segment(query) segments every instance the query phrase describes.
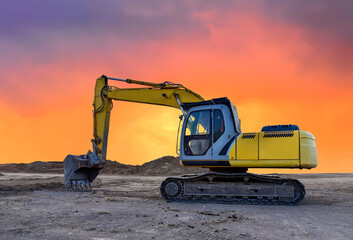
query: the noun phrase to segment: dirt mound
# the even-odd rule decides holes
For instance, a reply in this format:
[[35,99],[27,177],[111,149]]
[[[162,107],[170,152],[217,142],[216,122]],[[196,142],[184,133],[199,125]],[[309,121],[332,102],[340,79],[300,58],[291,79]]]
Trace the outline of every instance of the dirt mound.
[[0,172],[16,172],[35,173],[62,173],[63,175],[63,162],[43,162],[37,161],[27,164],[22,163],[18,164],[0,164]]
[[140,167],[139,175],[163,175],[170,176],[177,175],[190,174],[194,174],[208,171],[208,169],[191,167],[183,167],[180,165],[180,161],[179,157],[167,156],[160,158],[146,163],[141,166]]
[[[171,176],[175,175],[192,174],[203,172],[207,172],[207,169],[197,168],[189,168],[180,166],[178,157],[169,156],[165,156],[152,161],[147,162],[142,165],[128,165],[119,163],[119,162],[108,160],[104,168],[100,173],[103,174],[109,174],[132,175],[148,175],[153,176],[160,175]],[[0,172],[14,172],[37,173],[56,173],[63,174],[63,162],[43,162],[37,161],[27,164],[0,164]]]
[[115,161],[107,160],[106,164],[102,170],[99,172],[102,174],[114,174],[129,175],[133,175],[138,174],[140,166],[132,165],[121,164],[121,163]]
[[142,165],[127,165],[123,164],[113,161],[108,160],[105,168],[100,172],[103,173],[111,174],[132,175],[156,176],[161,175],[168,176],[188,174],[193,174],[207,171],[207,169],[195,168],[188,168],[180,166],[179,157],[165,156],[154,160],[147,162]]

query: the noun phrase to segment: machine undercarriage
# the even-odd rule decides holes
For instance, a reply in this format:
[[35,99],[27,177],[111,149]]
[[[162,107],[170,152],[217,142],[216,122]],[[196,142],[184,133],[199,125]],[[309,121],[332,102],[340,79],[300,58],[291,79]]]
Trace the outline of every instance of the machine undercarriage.
[[298,180],[283,178],[277,176],[265,175],[260,175],[249,173],[221,173],[211,172],[202,175],[194,176],[169,177],[163,181],[160,187],[161,195],[167,202],[208,203],[244,204],[281,205],[297,205],[305,198],[305,188]]

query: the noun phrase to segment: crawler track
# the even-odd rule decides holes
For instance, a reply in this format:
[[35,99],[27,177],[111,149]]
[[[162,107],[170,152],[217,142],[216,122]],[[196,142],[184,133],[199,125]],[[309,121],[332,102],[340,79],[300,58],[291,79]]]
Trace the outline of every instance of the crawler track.
[[297,205],[305,198],[305,188],[298,180],[282,178],[276,176],[264,175],[259,175],[248,173],[214,173],[212,172],[196,176],[169,177],[162,182],[160,189],[162,197],[168,202],[206,203],[239,204],[272,205]]

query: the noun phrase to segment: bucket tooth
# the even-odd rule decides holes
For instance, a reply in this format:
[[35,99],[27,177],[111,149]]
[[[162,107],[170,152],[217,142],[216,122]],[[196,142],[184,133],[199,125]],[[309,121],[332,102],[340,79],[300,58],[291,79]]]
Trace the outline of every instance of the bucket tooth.
[[85,182],[85,189],[86,191],[90,191],[91,189],[91,185],[89,181],[87,179]]
[[76,191],[77,186],[76,185],[76,181],[72,181],[71,183],[72,191]]

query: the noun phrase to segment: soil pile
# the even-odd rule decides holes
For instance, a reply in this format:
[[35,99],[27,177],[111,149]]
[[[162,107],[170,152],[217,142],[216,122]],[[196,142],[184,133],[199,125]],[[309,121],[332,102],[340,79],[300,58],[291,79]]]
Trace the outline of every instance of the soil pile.
[[0,172],[14,172],[35,173],[63,173],[63,162],[45,162],[38,161],[27,164],[22,163],[20,164],[0,164]]
[[160,175],[171,176],[187,174],[196,174],[204,172],[208,172],[209,170],[208,168],[190,167],[183,167],[180,165],[180,161],[179,157],[167,156],[160,158],[146,163],[141,166],[141,169],[139,173],[141,175]]
[[[178,157],[169,156],[165,156],[146,163],[142,165],[128,165],[119,163],[119,162],[107,160],[105,167],[99,172],[102,174],[136,175],[153,176],[161,175],[168,176],[188,174],[194,174],[202,172],[207,172],[208,169],[196,168],[189,168],[180,166]],[[14,172],[37,173],[56,173],[63,174],[63,162],[43,162],[37,161],[27,164],[0,164],[0,172]]]
[[123,164],[115,161],[107,160],[106,164],[102,170],[101,169],[100,174],[114,174],[129,175],[133,175],[138,174],[139,168],[141,166],[129,165]]
[[179,157],[165,156],[152,161],[147,162],[142,165],[136,165],[138,166],[131,165],[127,165],[123,164],[113,161],[107,161],[105,168],[100,172],[103,173],[127,175],[133,175],[156,176],[168,176],[188,174],[195,174],[209,171],[207,170],[209,169],[182,167],[179,162]]

